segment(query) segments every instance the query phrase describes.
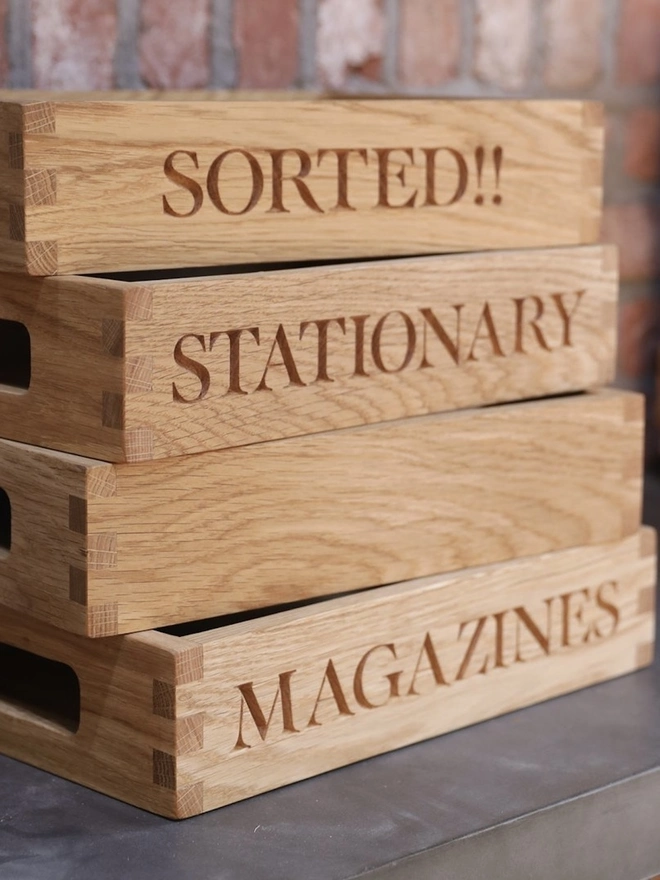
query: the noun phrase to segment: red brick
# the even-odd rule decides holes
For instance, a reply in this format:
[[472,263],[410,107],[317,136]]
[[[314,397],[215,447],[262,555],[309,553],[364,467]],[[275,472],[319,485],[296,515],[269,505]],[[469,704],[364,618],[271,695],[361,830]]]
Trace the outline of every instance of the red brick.
[[620,251],[620,271],[623,280],[640,280],[660,276],[660,206],[634,203],[618,205],[611,205],[605,208],[603,224],[603,240],[618,244]]
[[350,73],[357,72],[370,77],[379,76],[382,69],[380,63],[384,49],[385,26],[381,0],[320,0],[317,23],[317,61],[321,81],[333,88],[340,88]]
[[238,55],[239,85],[246,88],[267,89],[285,88],[294,85],[299,73],[299,21],[297,0],[236,0],[234,15],[234,39]]
[[623,0],[619,33],[618,60],[618,77],[621,83],[629,85],[651,83],[660,78],[660,0]]
[[658,305],[655,299],[650,297],[640,297],[630,301],[622,303],[619,312],[619,333],[618,364],[620,372],[628,379],[639,379],[653,370],[658,346]]
[[650,108],[644,108],[632,112],[629,118],[626,132],[625,153],[625,172],[631,176],[643,180],[652,180],[660,177],[660,111]]
[[399,57],[400,79],[405,85],[422,87],[440,84],[456,76],[460,57],[461,45],[460,9],[459,0],[401,0],[399,16]]
[[210,0],[186,0],[180,3],[169,0],[142,0],[141,27],[139,42],[141,75],[148,86],[155,88],[193,88],[207,86],[210,76]]
[[86,90],[111,88],[113,83],[113,62],[117,30],[116,3],[112,0],[32,0],[33,58],[34,83],[37,88]]
[[602,68],[601,55],[603,19],[603,0],[549,0],[544,5],[545,70],[544,75],[546,85],[553,88],[566,89],[578,89],[593,85],[599,78]]
[[377,82],[381,81],[383,76],[383,59],[381,55],[369,57],[363,64],[356,66],[351,66],[349,70],[366,79]]
[[533,24],[533,0],[477,0],[477,36],[475,66],[475,72],[479,79],[511,91],[522,89],[527,83],[530,72],[532,28]]

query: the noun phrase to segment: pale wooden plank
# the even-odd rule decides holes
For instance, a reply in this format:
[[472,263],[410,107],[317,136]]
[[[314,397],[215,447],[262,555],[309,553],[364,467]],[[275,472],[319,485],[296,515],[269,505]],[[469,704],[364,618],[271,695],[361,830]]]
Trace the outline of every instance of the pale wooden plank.
[[0,483],[12,503],[12,547],[0,561],[0,601],[64,628],[104,636],[298,600],[569,547],[619,539],[639,529],[642,473],[643,396],[607,390],[588,394],[423,417],[151,462],[115,465],[0,440]]
[[649,662],[654,635],[654,609],[640,606],[639,597],[655,582],[655,556],[650,554],[647,529],[621,541],[594,547],[582,547],[387,587],[186,637],[148,633],[94,641],[62,632],[5,608],[0,616],[0,641],[69,665],[76,671],[81,687],[81,723],[76,733],[36,716],[33,709],[0,699],[0,749],[8,754],[150,810],[178,818],[208,810],[399,747],[632,671]]
[[[206,265],[413,254],[593,243],[598,239],[601,212],[603,127],[599,105],[576,101],[328,100],[292,100],[283,114],[281,101],[60,101],[52,94],[47,101],[11,105],[22,113],[20,130],[9,120],[6,135],[20,138],[23,180],[32,182],[17,208],[25,210],[26,272],[38,275]],[[35,185],[34,174],[50,182],[47,187]]]
[[[31,336],[30,390],[0,386],[0,415],[3,437],[112,461],[137,461],[199,452],[473,406],[587,389],[609,382],[614,376],[618,283],[615,248],[596,246],[417,258],[132,284],[63,276],[38,281],[17,275],[1,276],[0,320],[22,323]],[[6,351],[13,332],[0,326]]]

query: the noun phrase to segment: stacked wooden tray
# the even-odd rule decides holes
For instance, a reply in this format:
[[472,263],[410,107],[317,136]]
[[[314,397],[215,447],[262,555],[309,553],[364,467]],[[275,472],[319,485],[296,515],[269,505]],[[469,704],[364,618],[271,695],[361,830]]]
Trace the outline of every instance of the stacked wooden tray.
[[[651,662],[654,634],[655,535],[641,526],[643,407],[640,396],[605,388],[614,373],[618,279],[615,250],[597,243],[601,207],[602,115],[598,106],[580,102],[334,101],[258,102],[133,102],[36,98],[1,104],[0,187],[0,604],[0,747],[4,752],[169,817],[184,817],[624,673]],[[292,267],[265,265],[304,259],[318,264]]]

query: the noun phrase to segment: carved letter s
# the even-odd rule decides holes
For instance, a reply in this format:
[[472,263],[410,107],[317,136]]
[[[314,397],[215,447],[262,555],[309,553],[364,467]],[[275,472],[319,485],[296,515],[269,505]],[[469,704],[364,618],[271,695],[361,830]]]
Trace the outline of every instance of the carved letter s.
[[204,365],[193,359],[185,355],[182,350],[183,343],[189,339],[194,339],[199,342],[203,351],[206,352],[206,343],[203,335],[189,334],[180,338],[176,344],[174,351],[174,359],[177,364],[196,376],[200,382],[200,389],[198,395],[192,398],[185,398],[179,391],[175,383],[172,384],[173,396],[174,401],[182,403],[193,403],[203,399],[207,395],[210,388],[211,380],[210,374],[208,370]]
[[171,181],[189,192],[193,197],[193,207],[186,213],[181,213],[175,210],[168,201],[167,196],[163,196],[163,208],[165,213],[171,216],[180,218],[193,216],[201,209],[204,197],[203,190],[199,183],[174,168],[174,159],[179,155],[187,156],[193,161],[195,168],[199,168],[197,153],[183,150],[177,150],[169,155],[165,161],[164,166],[165,176]]

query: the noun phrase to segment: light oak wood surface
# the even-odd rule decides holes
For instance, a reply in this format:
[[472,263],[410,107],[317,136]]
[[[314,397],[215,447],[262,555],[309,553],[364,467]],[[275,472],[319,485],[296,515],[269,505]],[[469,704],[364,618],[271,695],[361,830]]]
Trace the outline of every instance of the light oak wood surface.
[[0,560],[0,602],[61,627],[92,636],[105,636],[357,589],[574,546],[620,539],[639,528],[642,472],[643,396],[606,389],[598,392],[417,418],[152,462],[115,465],[8,441],[0,441],[0,485],[11,503],[11,547]]
[[172,267],[404,255],[487,249],[584,244],[599,240],[602,194],[603,112],[600,104],[577,101],[498,101],[329,99],[282,101],[134,101],[108,96],[102,101],[10,100],[0,104],[0,127],[5,135],[0,146],[0,269],[42,276]]
[[617,256],[614,247],[589,247],[455,255],[134,283],[69,276],[35,280],[21,275],[0,275],[0,426],[5,438],[112,461],[148,460],[442,411],[584,389],[606,384],[613,378],[616,346]]
[[562,551],[382,588],[227,626],[213,623],[192,635],[177,636],[157,631],[94,641],[68,634],[5,608],[0,616],[0,643],[68,665],[77,675],[80,688],[79,727],[75,707],[49,669],[39,679],[21,657],[0,646],[0,662],[9,666],[10,677],[0,677],[0,748],[3,752],[157,813],[180,819],[641,668],[652,662],[654,633],[655,532],[645,529],[619,542]]

